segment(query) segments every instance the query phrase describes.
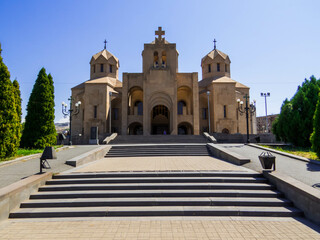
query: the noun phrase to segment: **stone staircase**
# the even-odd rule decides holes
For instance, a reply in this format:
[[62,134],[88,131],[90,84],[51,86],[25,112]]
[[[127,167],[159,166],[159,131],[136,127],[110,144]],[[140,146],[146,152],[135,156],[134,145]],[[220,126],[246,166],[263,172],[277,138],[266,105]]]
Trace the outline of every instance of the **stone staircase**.
[[283,198],[283,194],[274,189],[261,174],[248,172],[187,171],[185,172],[118,172],[96,173],[76,173],[57,175],[51,180],[47,181],[45,186],[39,188],[38,192],[31,195],[29,200],[22,202],[20,208],[10,214],[9,218],[51,218],[74,217],[114,217],[137,216],[255,216],[288,217],[301,216],[302,212],[294,207],[291,202]]
[[137,157],[158,156],[208,156],[210,155],[206,146],[206,144],[159,144],[147,145],[113,145],[106,155],[105,157]]
[[113,145],[116,144],[150,144],[155,143],[153,144],[162,143],[207,143],[207,139],[204,136],[200,135],[151,135],[147,136],[139,135],[119,135],[114,139],[108,143]]

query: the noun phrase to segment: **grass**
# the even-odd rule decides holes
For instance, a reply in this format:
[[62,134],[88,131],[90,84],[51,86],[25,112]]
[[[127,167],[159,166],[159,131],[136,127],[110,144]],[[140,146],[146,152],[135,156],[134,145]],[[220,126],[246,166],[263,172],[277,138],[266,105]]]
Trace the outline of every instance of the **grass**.
[[[3,159],[0,159],[0,162],[4,161],[15,160],[13,159],[17,158],[30,155],[40,153],[42,153],[44,149],[27,149],[19,148],[16,155],[15,156]],[[57,149],[63,146],[64,145],[58,145],[54,146],[55,149]]]
[[299,156],[304,157],[309,159],[314,160],[320,161],[320,160],[317,156],[315,152],[314,152],[309,148],[305,148],[290,146],[271,146],[263,145],[261,146],[265,147],[288,153]]

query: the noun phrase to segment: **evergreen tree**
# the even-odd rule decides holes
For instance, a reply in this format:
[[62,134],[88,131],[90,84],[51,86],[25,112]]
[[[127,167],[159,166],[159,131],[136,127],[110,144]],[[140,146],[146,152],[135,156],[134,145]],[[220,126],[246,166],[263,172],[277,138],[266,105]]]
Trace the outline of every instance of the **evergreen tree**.
[[22,127],[21,118],[22,114],[21,103],[21,95],[20,88],[19,84],[17,80],[14,80],[13,83],[13,87],[15,98],[16,110],[18,118],[17,129],[16,127],[17,144],[19,147],[21,138],[22,131]]
[[12,156],[16,154],[18,147],[18,138],[16,130],[18,126],[18,120],[19,122],[18,116],[16,110],[15,97],[12,83],[10,79],[10,74],[7,67],[3,62],[1,54],[2,50],[0,44],[0,158],[4,158]]
[[320,94],[319,92],[318,99],[316,109],[313,120],[313,132],[310,138],[310,139],[312,146],[312,150],[315,151],[319,159],[320,157]]
[[308,81],[306,78],[302,85],[298,87],[296,94],[292,97],[290,101],[286,99],[282,105],[280,114],[272,129],[277,138],[283,140],[281,141],[290,142],[296,146],[307,147],[311,146],[310,141],[310,136],[313,131],[313,117],[318,98],[318,96],[320,89],[320,80],[318,80],[312,75]]
[[44,68],[42,68],[39,73],[35,83],[31,94],[29,100],[27,107],[27,112],[25,124],[23,133],[21,143],[23,147],[32,148],[43,148],[46,146],[53,146],[56,142],[56,132],[54,122],[54,91],[53,80],[51,75],[48,76]]

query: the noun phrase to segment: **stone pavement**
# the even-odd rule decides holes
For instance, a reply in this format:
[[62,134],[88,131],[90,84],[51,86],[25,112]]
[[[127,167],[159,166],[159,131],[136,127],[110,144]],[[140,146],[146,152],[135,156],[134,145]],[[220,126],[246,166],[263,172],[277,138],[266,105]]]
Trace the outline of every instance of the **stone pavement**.
[[[122,218],[84,218],[42,219],[8,220],[0,223],[0,233],[1,239],[234,239],[320,239],[320,227],[313,224],[302,218],[263,218],[241,217],[143,217],[139,218],[133,217],[124,217]],[[212,157],[156,157],[136,158],[133,157],[129,158],[105,158],[85,165],[73,170],[69,170],[66,172],[127,171],[157,171],[168,170],[166,171],[201,170],[232,171],[253,171]]]
[[227,162],[219,160],[215,158],[208,156],[165,156],[163,157],[127,157],[105,158],[86,165],[78,168],[73,171],[78,172],[88,172],[111,171],[186,171],[209,170],[224,171],[250,171],[249,169],[237,166]]
[[[318,184],[320,184],[320,165],[305,162],[292,158],[281,155],[275,153],[271,153],[276,156],[276,170],[287,175],[304,183],[311,186]],[[231,151],[242,155],[242,156],[250,158],[252,162],[242,165],[246,167],[252,169],[256,171],[263,171],[258,157],[263,150],[252,147],[242,144],[218,144]]]
[[85,240],[90,239],[112,239],[116,240],[125,239],[195,239],[206,239],[210,240],[219,239],[242,240],[280,239],[284,240],[293,239],[302,239],[306,240],[315,239],[320,239],[319,227],[309,223],[303,219],[283,218],[248,218],[226,217],[213,217],[201,218],[197,217],[153,218],[148,218],[118,218],[98,219],[94,218],[86,219],[44,220],[8,220],[0,225],[0,233],[1,239],[60,239],[81,239]]
[[[40,159],[41,158],[37,157],[33,159],[24,160],[10,164],[5,164],[7,165],[0,166],[0,188],[7,186],[22,179],[35,174],[39,172]],[[96,145],[83,145],[81,146],[75,146],[72,148],[58,152],[57,153],[57,159],[53,160],[48,160],[50,165],[52,169],[44,170],[47,171],[51,171],[55,173],[65,171],[74,167],[65,164],[65,161],[72,158],[89,151],[100,146]]]

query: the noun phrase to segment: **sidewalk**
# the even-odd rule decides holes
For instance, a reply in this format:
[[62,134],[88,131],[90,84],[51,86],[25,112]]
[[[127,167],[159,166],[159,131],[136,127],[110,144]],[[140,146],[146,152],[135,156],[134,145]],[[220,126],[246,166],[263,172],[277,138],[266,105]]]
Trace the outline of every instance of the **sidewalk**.
[[[276,170],[287,175],[304,183],[310,186],[316,186],[316,184],[320,184],[320,165],[310,162],[306,162],[302,161],[282,155],[274,153],[272,153],[276,158]],[[231,151],[239,154],[243,156],[251,159],[251,162],[243,165],[245,167],[252,169],[256,171],[263,171],[258,157],[264,150],[242,144],[218,144]]]
[[[39,172],[40,160],[40,156],[32,159],[15,162],[1,166],[0,167],[0,188],[7,186],[22,179],[35,174]],[[65,164],[65,161],[75,157],[86,152],[99,147],[98,145],[79,145],[69,149],[57,152],[57,159],[53,160],[48,160],[50,165],[51,165],[51,169],[44,170],[46,171],[50,171],[55,173],[65,171],[74,167]]]

